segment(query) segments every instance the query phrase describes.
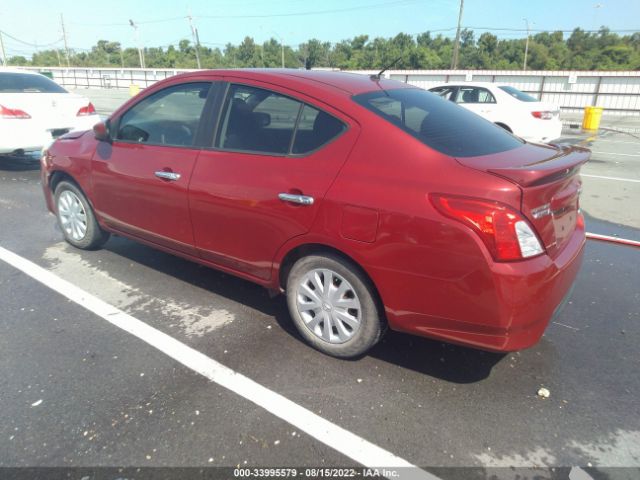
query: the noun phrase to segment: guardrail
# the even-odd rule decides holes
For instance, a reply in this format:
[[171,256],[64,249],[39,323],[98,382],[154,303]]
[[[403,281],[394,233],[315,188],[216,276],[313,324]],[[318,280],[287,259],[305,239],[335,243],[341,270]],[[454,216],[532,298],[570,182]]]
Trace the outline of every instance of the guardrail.
[[[558,105],[565,112],[580,111],[587,105],[603,107],[608,114],[629,115],[640,115],[640,72],[634,71],[519,71],[489,70],[389,70],[383,75],[387,78],[397,80],[424,88],[428,88],[439,83],[452,82],[479,81],[507,83],[544,101]],[[64,86],[79,88],[128,88],[132,84],[144,88],[158,81],[180,73],[194,71],[187,69],[169,69],[71,68],[29,67],[34,70],[51,73],[54,80]],[[370,74],[378,72],[372,71],[353,71],[353,73]]]

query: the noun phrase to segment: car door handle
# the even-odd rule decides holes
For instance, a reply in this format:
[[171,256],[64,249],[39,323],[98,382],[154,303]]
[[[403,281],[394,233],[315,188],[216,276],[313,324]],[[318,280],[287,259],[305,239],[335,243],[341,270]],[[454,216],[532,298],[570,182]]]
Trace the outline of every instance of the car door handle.
[[314,197],[304,195],[296,194],[284,193],[280,193],[278,196],[279,199],[283,201],[303,205],[313,205],[314,201]]
[[159,178],[172,181],[176,181],[180,179],[181,175],[179,173],[163,171],[155,171],[155,176]]

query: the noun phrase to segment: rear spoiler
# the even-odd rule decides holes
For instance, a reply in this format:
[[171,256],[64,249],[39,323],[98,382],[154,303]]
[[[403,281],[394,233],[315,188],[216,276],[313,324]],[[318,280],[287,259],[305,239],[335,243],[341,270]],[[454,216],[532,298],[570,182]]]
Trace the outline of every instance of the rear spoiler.
[[555,148],[557,153],[551,157],[531,163],[526,164],[519,167],[493,167],[487,168],[488,172],[495,174],[508,179],[522,186],[527,187],[553,182],[572,175],[579,170],[580,167],[590,159],[591,151],[583,147],[550,145]]

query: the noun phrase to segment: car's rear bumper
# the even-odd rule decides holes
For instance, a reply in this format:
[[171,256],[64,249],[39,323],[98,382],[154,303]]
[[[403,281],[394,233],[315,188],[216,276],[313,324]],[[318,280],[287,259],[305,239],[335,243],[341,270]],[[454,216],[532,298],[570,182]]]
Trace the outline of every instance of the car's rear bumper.
[[41,150],[52,142],[58,136],[69,131],[80,130],[90,130],[99,120],[98,115],[88,115],[90,116],[79,117],[66,121],[62,121],[45,125],[33,120],[25,119],[20,119],[2,120],[0,127],[0,154],[10,154],[16,152],[32,152]]
[[[398,281],[399,288],[411,290],[411,295],[422,297],[419,302],[404,308],[387,307],[386,312],[392,329],[492,351],[512,351],[527,348],[538,342],[554,314],[570,291],[581,265],[585,241],[585,230],[581,228],[576,230],[562,252],[553,260],[547,254],[519,262],[493,263],[486,274],[479,272],[444,285],[437,291],[433,291],[433,281],[425,277],[423,285],[415,276]],[[434,314],[432,305],[439,302],[443,311],[447,306],[452,314],[448,316]],[[450,304],[442,307],[442,296]],[[421,312],[420,305],[424,306]]]
[[562,133],[562,124],[559,118],[556,119],[548,120],[535,119],[529,122],[527,126],[523,128],[520,136],[526,141],[534,143],[548,143],[560,137]]

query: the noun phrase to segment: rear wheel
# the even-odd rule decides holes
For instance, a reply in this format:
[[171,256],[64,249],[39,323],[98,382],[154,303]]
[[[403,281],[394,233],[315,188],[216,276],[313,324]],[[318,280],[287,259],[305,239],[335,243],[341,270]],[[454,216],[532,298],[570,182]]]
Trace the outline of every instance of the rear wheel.
[[109,234],[101,229],[96,220],[92,208],[81,190],[73,183],[66,181],[61,181],[56,187],[54,196],[55,200],[57,219],[66,241],[72,245],[78,248],[90,250],[99,248],[108,240]]
[[288,276],[286,293],[290,314],[298,330],[307,342],[315,348],[329,355],[342,358],[350,358],[363,354],[379,341],[384,331],[385,323],[377,303],[375,292],[368,279],[354,264],[335,255],[326,254],[303,257],[294,264]]

